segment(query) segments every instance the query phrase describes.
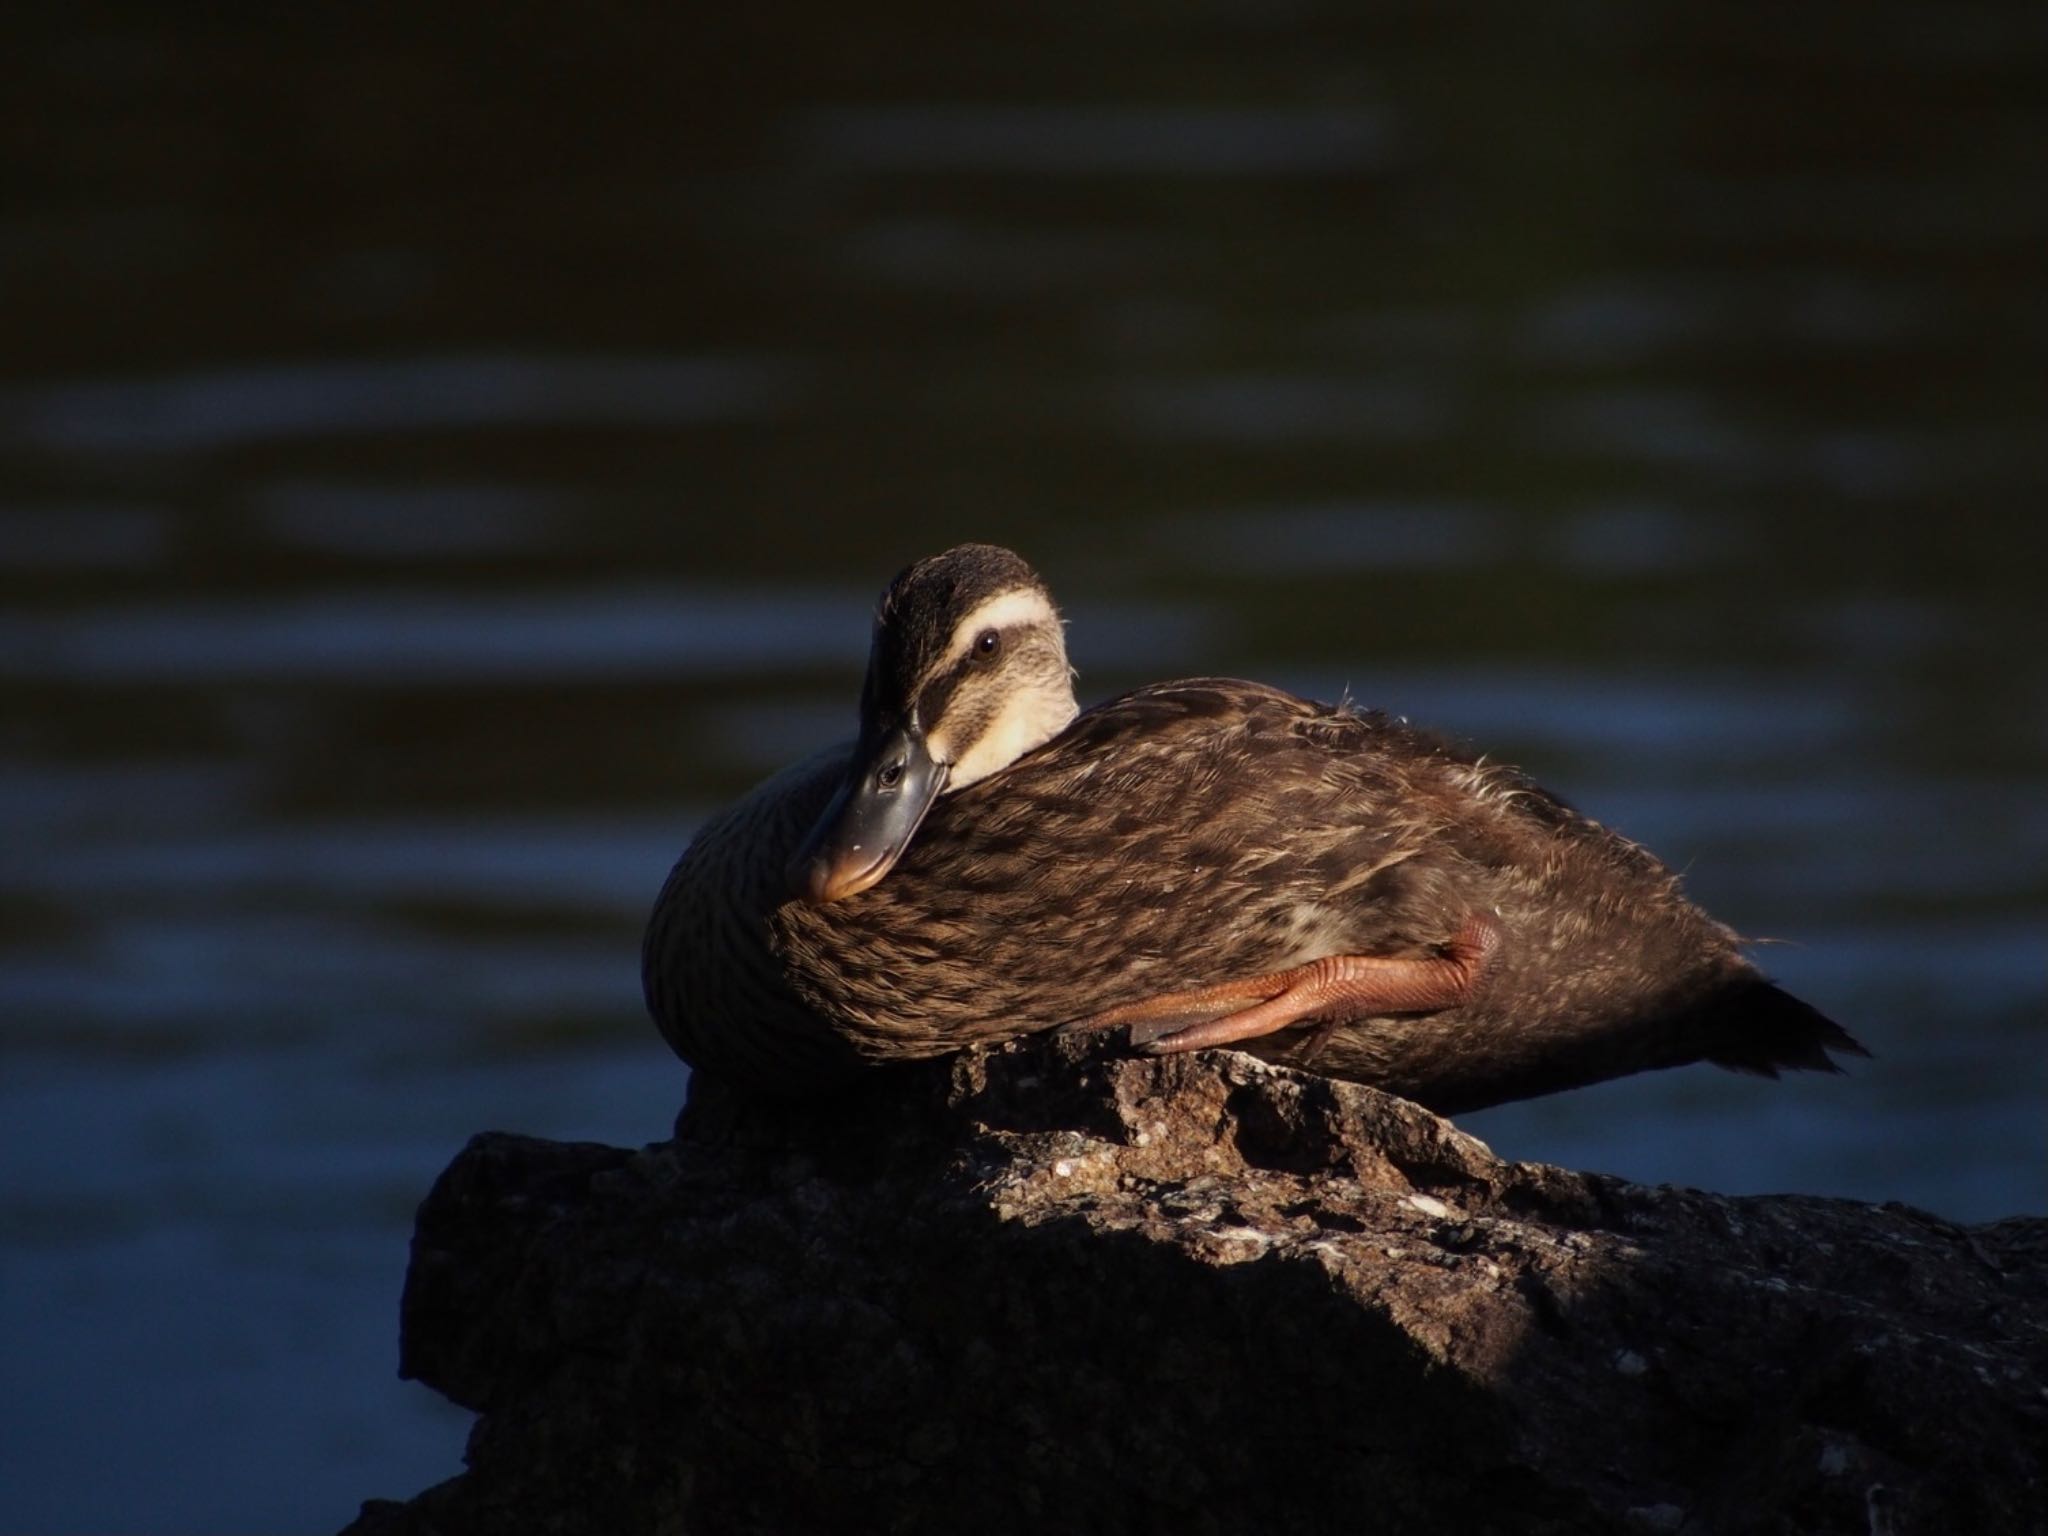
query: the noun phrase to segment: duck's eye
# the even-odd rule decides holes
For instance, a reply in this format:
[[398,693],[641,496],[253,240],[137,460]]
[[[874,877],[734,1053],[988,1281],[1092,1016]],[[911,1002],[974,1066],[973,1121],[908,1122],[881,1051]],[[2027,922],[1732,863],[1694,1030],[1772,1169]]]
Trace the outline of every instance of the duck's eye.
[[904,769],[903,761],[898,760],[890,763],[881,769],[876,775],[877,783],[884,788],[894,788],[901,780]]
[[994,629],[983,630],[974,643],[974,655],[984,661],[992,658],[1000,651],[1001,639],[999,632]]

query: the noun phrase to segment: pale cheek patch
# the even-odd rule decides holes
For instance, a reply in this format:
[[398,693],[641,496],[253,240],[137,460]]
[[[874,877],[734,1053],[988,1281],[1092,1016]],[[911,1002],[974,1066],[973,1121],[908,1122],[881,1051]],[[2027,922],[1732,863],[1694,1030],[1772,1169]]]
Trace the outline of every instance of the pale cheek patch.
[[[1062,696],[1051,690],[1032,689],[1009,698],[1003,711],[951,767],[947,787],[955,790],[997,772],[1062,731],[1079,711],[1071,695]],[[935,751],[943,750],[934,738]]]

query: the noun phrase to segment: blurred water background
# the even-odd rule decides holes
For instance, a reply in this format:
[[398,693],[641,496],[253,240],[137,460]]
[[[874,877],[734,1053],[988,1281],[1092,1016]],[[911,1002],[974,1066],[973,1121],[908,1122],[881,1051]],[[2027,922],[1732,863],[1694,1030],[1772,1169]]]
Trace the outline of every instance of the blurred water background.
[[645,907],[699,817],[784,760],[850,727],[871,596],[905,560],[971,536],[1014,544],[1055,584],[1089,699],[1159,676],[1223,671],[1361,699],[1467,735],[1682,866],[1710,910],[1781,945],[1767,965],[1879,1053],[1850,1078],[1768,1084],[1697,1068],[1468,1117],[1502,1153],[1716,1188],[1904,1200],[1972,1221],[2048,1206],[2048,647],[2043,647],[2048,425],[2048,33],[2037,6],[1119,4],[1056,13],[911,6],[331,8],[89,2],[12,16],[0,106],[0,1361],[0,1530],[317,1531],[456,1471],[467,1416],[394,1379],[397,1300],[413,1203],[467,1134],[490,1127],[632,1144],[665,1136],[684,1078],[641,1015],[636,944]]

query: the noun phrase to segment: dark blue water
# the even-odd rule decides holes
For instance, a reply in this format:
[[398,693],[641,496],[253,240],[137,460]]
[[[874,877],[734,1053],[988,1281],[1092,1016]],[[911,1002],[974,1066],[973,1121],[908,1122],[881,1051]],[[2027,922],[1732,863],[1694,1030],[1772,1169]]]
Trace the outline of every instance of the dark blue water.
[[1119,12],[1000,34],[909,15],[790,11],[788,26],[607,10],[570,48],[514,26],[484,66],[465,30],[118,13],[27,28],[5,99],[14,191],[0,210],[0,1279],[0,1531],[331,1530],[368,1494],[405,1495],[456,1470],[467,1416],[396,1380],[396,1304],[413,1204],[466,1135],[490,1127],[633,1144],[665,1136],[684,1081],[639,1008],[638,926],[668,865],[704,812],[850,724],[872,594],[902,562],[969,536],[1013,543],[1053,582],[1088,699],[1174,673],[1232,672],[1397,710],[1504,755],[1682,868],[1711,911],[1773,944],[1766,965],[1878,1052],[1846,1078],[1768,1084],[1696,1068],[1467,1117],[1501,1153],[1715,1188],[1903,1200],[1972,1221],[2048,1206],[2048,669],[2038,511],[2048,503],[2048,206],[2037,197],[2048,37],[2022,10],[1871,8],[1850,33],[1799,33],[1774,14],[1521,25],[1515,13]]

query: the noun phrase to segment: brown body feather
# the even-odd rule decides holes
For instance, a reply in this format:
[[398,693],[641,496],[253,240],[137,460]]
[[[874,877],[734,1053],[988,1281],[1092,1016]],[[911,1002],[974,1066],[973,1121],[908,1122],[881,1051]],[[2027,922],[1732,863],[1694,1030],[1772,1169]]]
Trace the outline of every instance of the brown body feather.
[[1837,1025],[1768,984],[1742,955],[1739,937],[1687,900],[1667,867],[1508,769],[1390,718],[1312,703],[1255,683],[1206,679],[1151,686],[1097,707],[999,773],[939,801],[888,878],[848,900],[812,905],[786,897],[782,866],[835,787],[846,757],[828,752],[780,776],[704,827],[669,878],[650,925],[644,959],[648,1003],[671,1046],[697,1067],[766,1090],[815,1089],[858,1062],[938,1055],[969,1044],[1052,1027],[1153,995],[1276,970],[1330,954],[1432,955],[1477,911],[1497,919],[1502,939],[1468,1002],[1436,1013],[1343,1020],[1335,1031],[1290,1030],[1252,1044],[1257,1054],[1382,1087],[1453,1112],[1699,1059],[1773,1075],[1779,1066],[1834,1069],[1826,1050],[1861,1051]]

